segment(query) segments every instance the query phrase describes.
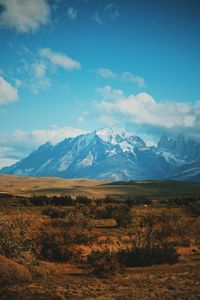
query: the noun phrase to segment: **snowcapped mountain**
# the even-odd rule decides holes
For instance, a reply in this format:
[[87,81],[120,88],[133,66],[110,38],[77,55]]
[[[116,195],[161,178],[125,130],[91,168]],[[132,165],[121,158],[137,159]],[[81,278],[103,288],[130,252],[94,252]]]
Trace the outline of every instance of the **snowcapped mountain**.
[[157,149],[157,153],[165,158],[168,162],[177,166],[179,166],[194,162],[199,160],[200,158],[200,144],[199,144],[194,141],[190,139],[186,142],[183,134],[179,134],[176,140],[172,139],[169,139],[165,133],[163,133],[158,143]]
[[193,174],[192,170],[196,165],[195,175],[198,179],[198,169],[200,175],[200,164],[196,164],[196,161],[200,160],[200,146],[190,139],[187,143],[182,135],[175,140],[169,139],[164,133],[161,137],[157,147],[148,147],[142,139],[123,128],[111,127],[102,129],[89,133],[80,135],[74,138],[67,138],[55,145],[48,143],[41,146],[27,157],[18,162],[12,166],[1,169],[0,173],[5,174],[11,174],[31,176],[55,176],[67,178],[88,178],[112,180],[128,180],[133,179],[138,180],[149,179],[180,178],[189,180]]

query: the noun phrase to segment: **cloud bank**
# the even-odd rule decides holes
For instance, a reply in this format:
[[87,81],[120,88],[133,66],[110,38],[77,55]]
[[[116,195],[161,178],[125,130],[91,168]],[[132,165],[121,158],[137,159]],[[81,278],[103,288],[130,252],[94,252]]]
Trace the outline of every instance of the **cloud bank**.
[[97,74],[101,77],[105,79],[119,79],[117,80],[133,83],[138,85],[138,87],[145,87],[147,86],[145,82],[144,78],[137,76],[129,72],[125,72],[119,73],[113,72],[112,70],[105,68],[100,68],[97,70]]
[[50,7],[47,1],[45,0],[0,0],[0,4],[3,6],[3,10],[0,16],[0,25],[7,28],[14,29],[21,33],[29,32],[29,31],[33,32],[37,30],[40,26],[48,23],[51,14]]
[[17,101],[18,97],[18,92],[16,88],[14,87],[1,76],[0,77],[0,105],[4,104],[5,105],[10,103],[13,102]]
[[95,104],[100,114],[102,114],[104,118],[115,120],[122,120],[129,123],[139,125],[147,125],[153,127],[160,127],[164,129],[177,130],[183,130],[199,137],[200,139],[199,127],[200,129],[200,101],[193,103],[188,103],[172,101],[158,102],[150,95],[146,93],[140,93],[136,95],[125,96],[122,90],[118,90],[114,89],[110,85],[96,90],[101,94],[101,100]]
[[65,69],[69,71],[75,70],[79,70],[81,67],[80,63],[78,61],[74,60],[67,55],[59,52],[52,51],[51,49],[47,48],[41,48],[39,52],[40,56],[47,59],[48,60],[54,65]]
[[70,137],[74,137],[87,132],[88,131],[76,128],[66,127],[60,127],[53,125],[48,129],[35,129],[31,131],[25,131],[18,129],[8,135],[0,136],[0,168],[4,166],[10,165],[21,159],[27,155],[36,148],[42,144],[48,141],[55,144],[61,141],[65,138]]

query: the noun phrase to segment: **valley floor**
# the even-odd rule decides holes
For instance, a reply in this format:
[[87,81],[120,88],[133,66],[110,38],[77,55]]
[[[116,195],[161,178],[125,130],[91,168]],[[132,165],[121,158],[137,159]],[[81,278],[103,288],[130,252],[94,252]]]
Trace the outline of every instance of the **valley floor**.
[[[127,300],[200,300],[200,202],[199,185],[192,184],[187,187],[184,183],[168,182],[155,182],[116,184],[91,181],[81,180],[70,181],[59,179],[45,179],[23,178],[12,176],[0,176],[0,254],[0,300],[90,300],[94,299],[105,300],[110,299]],[[67,195],[63,196],[59,189],[60,196],[55,196],[51,193],[44,195],[38,192],[36,196],[31,196],[33,190],[39,191],[44,183],[46,188],[57,187],[62,190],[67,183],[76,191],[77,187],[93,191],[102,197],[101,190],[106,189],[113,189],[115,194],[121,192],[119,197],[96,198],[88,198],[85,194],[71,197]],[[30,187],[34,188],[28,193]]]
[[190,260],[172,266],[168,265],[134,268],[130,268],[125,270],[124,274],[105,279],[100,279],[84,274],[81,269],[77,269],[70,265],[62,265],[66,273],[59,276],[49,276],[45,279],[32,282],[25,284],[20,283],[6,286],[0,289],[0,299],[5,300],[53,300],[76,299],[118,299],[122,300],[127,299],[161,300],[182,299],[188,300],[199,299],[200,295],[200,261]]

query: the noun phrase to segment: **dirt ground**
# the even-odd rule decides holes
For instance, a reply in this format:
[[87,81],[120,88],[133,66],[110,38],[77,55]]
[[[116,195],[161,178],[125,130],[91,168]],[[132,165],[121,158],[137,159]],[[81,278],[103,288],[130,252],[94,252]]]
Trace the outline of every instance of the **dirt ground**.
[[20,283],[2,288],[0,292],[0,299],[5,300],[31,300],[33,299],[44,300],[84,299],[121,299],[119,300],[128,299],[153,299],[164,299],[168,300],[175,299],[186,299],[184,300],[200,299],[200,260],[196,261],[194,257],[190,257],[190,260],[184,261],[178,264],[172,266],[168,265],[134,268],[126,269],[123,274],[104,279],[98,278],[84,274],[82,270],[77,269],[72,266],[67,266],[66,270],[66,274],[58,277],[50,276],[44,280],[40,280],[24,284]]

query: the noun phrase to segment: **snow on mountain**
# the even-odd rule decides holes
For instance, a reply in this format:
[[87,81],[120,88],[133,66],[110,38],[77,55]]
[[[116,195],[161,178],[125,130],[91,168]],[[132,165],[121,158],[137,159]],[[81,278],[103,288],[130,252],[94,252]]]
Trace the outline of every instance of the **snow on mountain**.
[[145,143],[144,142],[140,137],[136,136],[135,136],[129,131],[123,128],[119,127],[111,127],[109,128],[104,128],[97,131],[96,132],[96,133],[104,142],[109,143],[113,145],[119,145],[119,146],[123,152],[134,152],[134,148],[137,147],[145,147]]
[[170,139],[169,139],[165,133],[163,133],[159,141],[158,140],[157,154],[162,156],[170,163],[178,166],[183,165],[187,163],[190,163],[199,159],[200,159],[200,145],[191,139],[186,142],[183,134],[179,134],[176,140]]
[[200,165],[195,162],[200,161],[200,146],[192,140],[185,141],[184,136],[180,135],[176,140],[169,139],[166,134],[162,134],[157,147],[148,147],[142,139],[124,128],[110,127],[77,136],[73,138],[67,138],[55,145],[48,143],[41,146],[27,157],[13,165],[0,170],[1,174],[10,174],[36,176],[55,176],[67,178],[81,178],[81,177],[98,179],[119,180],[134,180],[156,179],[173,178],[182,180],[194,178],[194,180],[200,180]]
[[96,131],[96,134],[104,141],[108,143],[114,144],[118,144],[121,139],[123,140],[124,139],[131,136],[132,134],[127,130],[123,128],[117,127],[112,127],[108,128],[104,128]]

